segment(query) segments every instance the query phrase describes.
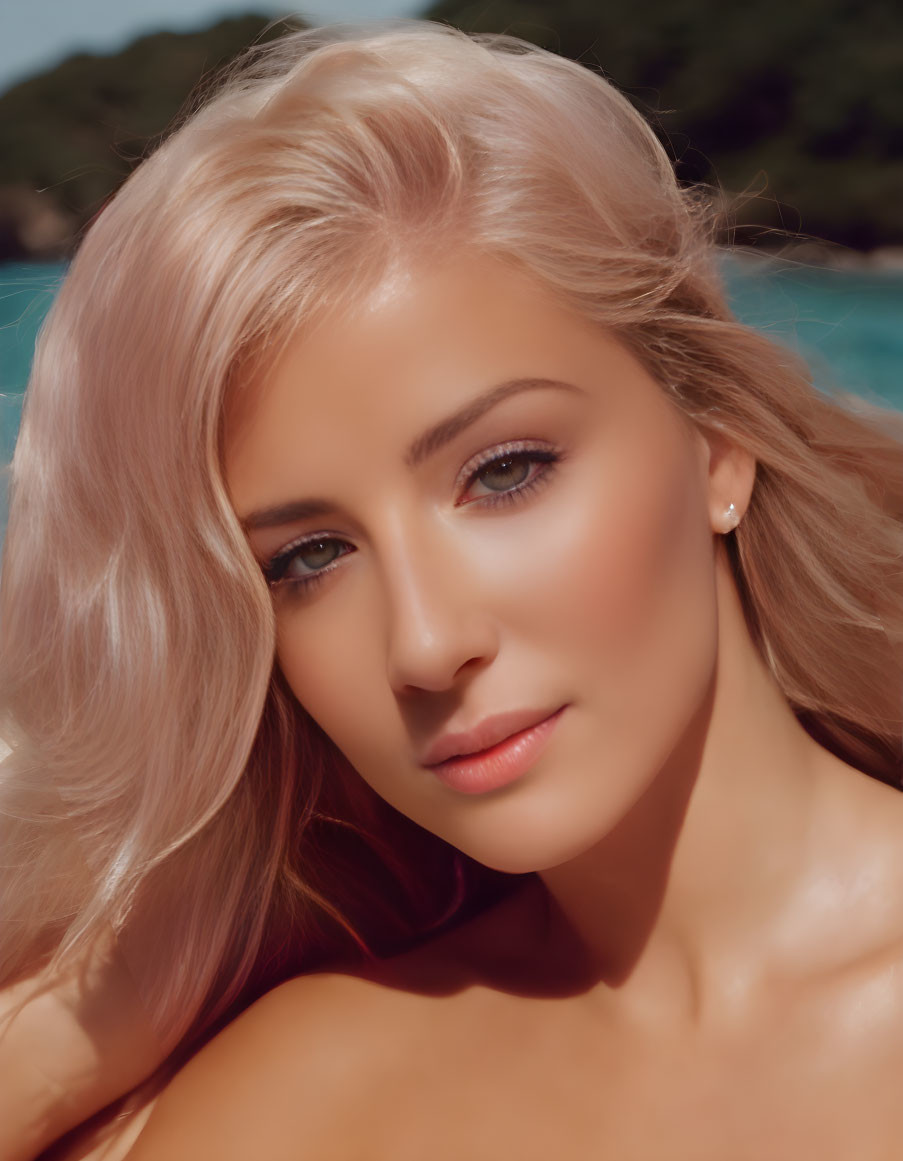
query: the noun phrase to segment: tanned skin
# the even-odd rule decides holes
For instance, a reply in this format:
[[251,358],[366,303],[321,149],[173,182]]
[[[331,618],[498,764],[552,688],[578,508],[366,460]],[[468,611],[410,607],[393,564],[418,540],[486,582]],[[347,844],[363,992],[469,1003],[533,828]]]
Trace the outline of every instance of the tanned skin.
[[[600,1156],[625,1161],[893,1161],[903,1141],[903,796],[825,751],[799,724],[752,641],[724,547],[729,502],[742,518],[754,500],[755,463],[745,451],[693,428],[625,345],[568,311],[512,267],[464,253],[443,268],[406,270],[356,313],[337,316],[298,338],[228,414],[227,482],[241,519],[289,502],[325,501],[316,512],[247,531],[261,565],[305,537],[307,542],[274,584],[279,664],[297,697],[375,791],[413,819],[484,863],[508,872],[535,872],[515,896],[466,925],[368,973],[315,975],[289,981],[257,1002],[187,1064],[157,1101],[128,1161],[500,1161],[583,1161]],[[521,707],[562,712],[538,760],[509,786],[484,794],[461,794],[424,767],[423,756],[441,735]],[[513,381],[535,382],[506,396],[421,458],[424,432]]]

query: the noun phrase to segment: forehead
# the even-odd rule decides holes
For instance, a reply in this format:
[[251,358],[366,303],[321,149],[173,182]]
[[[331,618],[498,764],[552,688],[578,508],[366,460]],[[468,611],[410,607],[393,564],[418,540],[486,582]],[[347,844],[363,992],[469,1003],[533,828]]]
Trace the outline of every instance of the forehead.
[[277,360],[258,379],[226,426],[226,476],[238,514],[269,501],[274,488],[295,486],[299,465],[321,476],[340,455],[344,463],[380,448],[397,460],[418,432],[499,383],[519,377],[622,384],[626,373],[656,396],[661,393],[625,348],[592,324],[565,308],[542,286],[498,259],[468,256],[437,268],[399,271],[355,310],[321,320],[316,327],[290,340]]

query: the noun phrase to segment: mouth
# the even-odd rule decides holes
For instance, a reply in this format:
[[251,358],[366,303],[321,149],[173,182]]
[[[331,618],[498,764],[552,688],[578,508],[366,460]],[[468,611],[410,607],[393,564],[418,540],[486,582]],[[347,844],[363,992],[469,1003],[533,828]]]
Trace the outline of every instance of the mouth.
[[450,759],[460,759],[472,757],[485,751],[516,734],[542,722],[552,715],[548,709],[521,709],[493,715],[480,722],[470,730],[450,733],[441,736],[428,748],[421,762],[423,766],[434,767]]
[[540,756],[566,707],[562,706],[551,713],[544,711],[518,711],[489,718],[467,733],[445,735],[433,745],[422,764],[444,784],[462,793],[478,794],[501,788],[525,775]]

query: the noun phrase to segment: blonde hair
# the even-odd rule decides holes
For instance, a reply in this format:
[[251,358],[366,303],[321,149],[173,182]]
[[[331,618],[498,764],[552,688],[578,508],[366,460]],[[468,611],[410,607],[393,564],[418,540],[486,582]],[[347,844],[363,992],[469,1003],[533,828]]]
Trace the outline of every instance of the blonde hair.
[[652,128],[601,75],[509,36],[468,35],[438,24],[401,21],[300,31],[250,53],[219,89],[140,166],[88,231],[40,336],[14,460],[0,597],[2,733],[11,746],[0,784],[0,982],[76,962],[110,923],[131,954],[150,1010],[169,1043],[190,1044],[281,977],[366,945],[379,951],[400,946],[506,885],[375,800],[296,703],[274,665],[274,617],[268,590],[230,505],[222,474],[222,419],[227,402],[300,326],[373,290],[397,264],[469,247],[519,265],[565,303],[627,342],[690,421],[747,447],[759,462],[750,508],[727,542],[751,631],[782,690],[813,735],[869,775],[900,784],[903,671],[903,416],[813,387],[802,361],[735,321],[724,301],[706,198],[679,186]]

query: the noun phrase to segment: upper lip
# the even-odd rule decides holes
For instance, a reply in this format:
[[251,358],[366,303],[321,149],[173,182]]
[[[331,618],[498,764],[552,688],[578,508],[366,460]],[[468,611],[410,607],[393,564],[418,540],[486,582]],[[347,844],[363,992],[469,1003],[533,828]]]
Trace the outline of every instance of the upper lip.
[[437,765],[453,757],[468,756],[486,750],[513,735],[540,723],[557,711],[545,709],[522,709],[500,713],[484,719],[468,731],[444,733],[431,744],[422,756],[421,764],[427,767]]

